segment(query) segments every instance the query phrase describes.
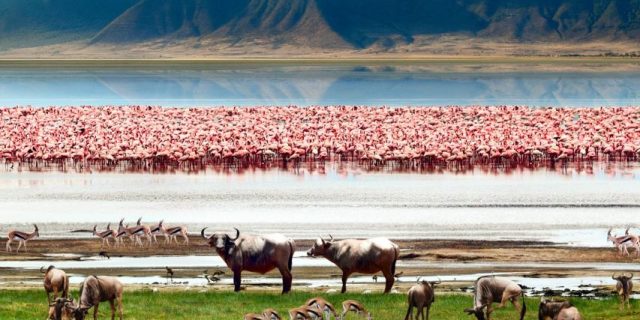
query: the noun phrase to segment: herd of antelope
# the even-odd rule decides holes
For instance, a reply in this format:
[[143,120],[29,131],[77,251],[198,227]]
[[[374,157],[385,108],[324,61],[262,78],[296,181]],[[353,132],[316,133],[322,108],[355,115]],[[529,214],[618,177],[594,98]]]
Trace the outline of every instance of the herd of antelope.
[[[291,291],[293,255],[296,249],[294,240],[281,234],[255,235],[242,234],[236,227],[235,234],[219,233],[205,234],[205,227],[200,234],[225,262],[233,274],[234,290],[240,292],[241,272],[248,271],[264,274],[277,268],[282,277],[283,294]],[[330,235],[328,239],[318,238],[307,252],[309,257],[324,257],[342,270],[342,293],[346,292],[347,279],[354,273],[375,274],[382,273],[385,279],[384,293],[389,293],[393,287],[396,274],[396,263],[399,257],[399,246],[386,238],[334,240]],[[122,320],[122,285],[117,278],[102,276],[88,276],[80,287],[80,296],[77,302],[68,297],[69,279],[63,271],[50,266],[47,270],[41,269],[44,274],[44,284],[50,308],[50,319],[84,319],[89,309],[94,308],[94,320],[97,316],[99,302],[110,301],[113,319],[116,313],[115,302]],[[518,310],[520,320],[524,319],[526,312],[523,288],[513,281],[499,276],[482,276],[475,281],[473,307],[463,310],[478,320],[490,319],[494,310],[493,303],[499,303],[499,309],[510,302]],[[141,219],[131,228],[121,219],[117,231],[107,226],[107,230],[99,232],[95,226],[92,233],[102,239],[104,245],[110,246],[108,238],[113,237],[117,246],[123,243],[123,237],[129,237],[132,245],[144,245],[141,239],[145,238],[150,245],[154,242],[156,233],[165,235],[165,243],[172,243],[179,233],[185,238],[184,244],[189,244],[186,227],[165,228],[161,220],[154,228],[141,224]],[[339,315],[328,301],[318,297],[308,301],[302,306],[288,310],[290,319],[342,319],[350,310],[371,320],[372,315],[361,303],[351,300],[343,301],[343,312]],[[428,319],[432,304],[435,300],[435,288],[440,282],[419,281],[408,292],[408,307],[405,320],[413,318],[416,309],[415,319]],[[578,310],[568,302],[542,299],[539,306],[540,319],[582,320]],[[616,281],[616,290],[621,300],[621,308],[630,307],[629,299],[633,289],[632,274],[615,274],[611,277]],[[630,233],[628,228],[623,236],[617,237],[608,232],[608,239],[612,241],[619,252],[629,254],[626,248],[633,245],[638,251],[638,237]],[[34,232],[10,231],[6,250],[11,250],[11,241],[18,241],[20,247],[39,235],[38,226],[34,225]],[[247,314],[245,320],[282,319],[276,310],[268,309],[259,314]]]
[[117,230],[112,229],[109,223],[104,231],[98,231],[96,224],[91,231],[93,236],[102,239],[101,247],[107,246],[111,246],[109,239],[113,239],[115,246],[124,245],[124,239],[129,238],[132,246],[144,247],[143,239],[145,239],[148,245],[158,244],[157,235],[165,236],[164,244],[169,244],[173,243],[178,244],[177,236],[183,237],[183,244],[188,246],[189,242],[187,226],[178,226],[166,227],[163,219],[156,225],[147,225],[142,223],[140,218],[136,221],[136,225],[130,227],[128,224],[124,224],[124,218],[119,221]]

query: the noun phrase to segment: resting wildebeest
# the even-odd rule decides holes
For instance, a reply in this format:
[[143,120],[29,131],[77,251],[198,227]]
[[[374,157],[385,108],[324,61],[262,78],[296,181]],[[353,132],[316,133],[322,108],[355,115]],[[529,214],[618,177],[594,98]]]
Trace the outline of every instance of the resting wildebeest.
[[60,297],[65,298],[68,296],[69,282],[68,278],[66,274],[63,270],[57,269],[51,264],[45,271],[43,267],[40,268],[40,272],[44,274],[44,288],[47,295],[48,302],[50,305],[52,300],[50,295],[53,291],[53,301]]
[[539,320],[583,320],[579,312],[570,302],[566,301],[549,301],[542,297],[540,303],[538,316]]
[[98,319],[97,318],[99,302],[109,301],[111,308],[111,320],[115,319],[115,304],[117,300],[119,315],[119,320],[123,319],[122,301],[123,287],[122,283],[116,277],[99,276],[89,276],[80,284],[79,301],[79,305],[70,306],[68,307],[76,320],[84,320],[87,313],[90,308],[94,307],[94,320]]
[[287,293],[291,290],[292,278],[292,261],[295,250],[295,244],[293,240],[280,234],[273,234],[261,236],[247,235],[241,235],[239,230],[236,228],[236,236],[233,238],[226,234],[219,234],[215,233],[210,236],[205,236],[205,228],[201,230],[201,236],[207,240],[210,247],[213,247],[229,268],[233,272],[234,278],[233,280],[235,292],[240,291],[241,287],[241,274],[243,270],[264,274],[277,268],[282,275],[283,283],[283,289],[282,293]]
[[434,287],[436,284],[440,284],[440,281],[436,282],[429,282],[423,280],[409,289],[408,294],[408,310],[404,320],[410,320],[411,318],[414,306],[417,310],[415,318],[416,319],[420,318],[425,319],[424,309],[426,308],[426,319],[428,320],[430,311],[431,304],[435,301],[435,292]]
[[613,280],[616,280],[616,290],[619,295],[621,305],[621,309],[623,309],[626,303],[630,308],[630,296],[633,290],[633,281],[632,283],[633,274],[628,275],[622,274],[616,277],[615,274],[611,276]]
[[[523,320],[526,313],[526,305],[524,299],[524,293],[521,287],[511,280],[504,278],[492,276],[485,276],[477,279],[474,284],[474,307],[463,310],[470,315],[474,315],[479,320],[489,320],[493,310],[492,305],[495,301],[500,303],[499,308],[504,307],[509,300],[515,308],[520,310],[520,319]],[[522,296],[522,306],[518,303],[518,296]],[[486,318],[485,315],[485,307],[486,309]]]
[[363,240],[355,239],[348,239],[336,241],[330,235],[330,240],[326,241],[322,238],[318,238],[314,245],[307,253],[310,256],[321,256],[332,262],[342,270],[342,293],[346,292],[346,284],[349,276],[354,273],[374,274],[378,272],[382,272],[386,280],[384,293],[389,293],[394,283],[394,277],[396,264],[399,254],[399,248],[396,244],[385,238],[376,238]]

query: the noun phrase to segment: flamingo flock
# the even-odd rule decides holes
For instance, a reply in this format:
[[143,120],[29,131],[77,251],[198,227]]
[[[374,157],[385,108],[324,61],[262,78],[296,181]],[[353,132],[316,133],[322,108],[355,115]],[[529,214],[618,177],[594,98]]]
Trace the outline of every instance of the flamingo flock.
[[577,162],[616,161],[637,161],[640,157],[640,107],[610,108],[541,108],[497,106],[493,107],[426,107],[404,108],[343,106],[313,107],[259,107],[173,108],[138,106],[100,106],[38,108],[20,107],[0,109],[0,157],[7,166],[26,166],[32,169],[56,165],[80,168],[90,166],[113,168],[124,166],[144,171],[165,167],[198,168],[209,165],[250,166],[260,167],[273,165],[349,161],[368,166],[397,166],[411,168],[434,166],[457,168],[481,164],[494,165],[538,165]]

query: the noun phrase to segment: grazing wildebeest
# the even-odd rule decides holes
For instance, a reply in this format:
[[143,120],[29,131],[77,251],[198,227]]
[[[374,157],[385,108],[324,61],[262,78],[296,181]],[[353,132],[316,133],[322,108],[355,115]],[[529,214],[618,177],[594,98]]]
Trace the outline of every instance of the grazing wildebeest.
[[616,290],[619,296],[620,301],[621,305],[620,308],[623,309],[626,303],[627,306],[630,307],[630,296],[633,290],[633,283],[632,281],[633,275],[632,273],[628,275],[622,274],[617,276],[612,274],[612,279],[616,281]]
[[323,312],[324,316],[325,317],[323,318],[330,319],[333,314],[333,318],[338,318],[337,312],[332,304],[323,298],[321,297],[316,297],[314,298],[308,299],[305,303],[305,305],[310,306],[314,306],[318,308]]
[[396,264],[399,254],[399,248],[396,244],[385,238],[376,238],[363,240],[355,239],[348,239],[336,241],[330,235],[330,240],[325,241],[324,239],[318,238],[314,245],[307,253],[310,256],[321,256],[332,262],[342,270],[342,293],[346,292],[346,284],[349,276],[354,273],[374,274],[378,272],[382,272],[386,280],[384,293],[389,293],[394,283],[394,277]]
[[[526,305],[524,302],[524,293],[521,287],[511,280],[504,278],[492,276],[485,276],[477,279],[474,284],[474,307],[463,310],[470,315],[474,315],[479,320],[489,320],[493,309],[492,305],[495,301],[500,303],[499,308],[504,307],[509,300],[515,308],[520,310],[520,319],[523,320],[526,313]],[[518,296],[522,296],[522,307],[518,301]],[[485,308],[486,310],[486,318],[485,315]]]
[[70,320],[73,316],[71,312],[71,308],[70,307],[73,302],[73,299],[62,298],[58,298],[54,300],[54,302],[49,304],[49,312],[47,320]]
[[543,297],[540,302],[538,316],[539,320],[583,320],[577,308],[574,307],[570,302],[562,300],[563,301],[548,301]]
[[440,284],[440,281],[436,282],[429,282],[423,280],[409,289],[408,294],[408,310],[405,317],[405,320],[411,319],[414,306],[417,310],[415,318],[416,320],[420,318],[425,319],[424,309],[426,309],[426,319],[428,320],[430,311],[431,304],[435,301],[435,291],[434,289],[435,285]]
[[15,252],[18,253],[20,248],[24,245],[24,251],[27,252],[27,241],[39,237],[39,231],[38,226],[34,223],[34,231],[30,233],[19,231],[14,230],[10,230],[7,235],[8,239],[6,243],[6,252],[12,252],[11,243],[14,241],[18,241],[18,247]]
[[293,240],[280,234],[274,234],[261,236],[247,235],[241,235],[237,228],[235,239],[226,234],[219,234],[215,233],[210,236],[205,236],[205,228],[201,230],[201,236],[206,239],[210,247],[213,247],[233,273],[234,290],[237,292],[241,290],[241,274],[243,270],[264,274],[277,268],[282,275],[283,285],[283,289],[282,293],[287,293],[291,290],[292,278],[291,270],[292,268],[292,261],[295,250],[295,244]]
[[109,301],[111,308],[111,319],[114,320],[116,311],[115,306],[116,301],[118,305],[119,319],[123,319],[122,297],[123,291],[123,285],[117,278],[104,276],[89,276],[80,284],[79,301],[79,305],[71,306],[69,307],[73,316],[77,320],[84,320],[90,308],[94,307],[94,320],[98,319],[97,318],[99,302]]
[[69,282],[68,278],[66,274],[63,270],[57,269],[51,264],[45,271],[43,266],[40,268],[40,272],[44,274],[44,288],[47,295],[48,302],[50,305],[52,301],[51,294],[53,292],[53,301],[60,297],[67,298],[68,294],[69,286]]

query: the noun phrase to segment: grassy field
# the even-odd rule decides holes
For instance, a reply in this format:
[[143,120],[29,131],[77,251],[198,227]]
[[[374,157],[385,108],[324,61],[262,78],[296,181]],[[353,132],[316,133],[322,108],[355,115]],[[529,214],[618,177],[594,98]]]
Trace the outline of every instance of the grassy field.
[[[187,291],[179,289],[175,291],[163,291],[154,293],[148,290],[126,291],[124,298],[124,319],[214,319],[218,320],[241,319],[244,313],[257,312],[268,307],[273,307],[284,315],[289,308],[300,305],[307,299],[318,294],[301,292],[283,296],[272,293],[248,292],[237,294],[229,292],[198,292],[194,290]],[[40,290],[1,290],[0,295],[0,319],[45,319],[47,311],[44,292]],[[335,305],[340,305],[341,301],[348,299],[355,299],[361,301],[371,310],[374,319],[403,319],[406,311],[406,299],[404,295],[356,294],[334,295],[323,295]],[[616,299],[592,300],[572,299],[573,303],[580,309],[585,319],[615,319],[619,320],[636,319],[640,316],[640,302],[634,301],[631,310],[619,311]],[[431,319],[447,320],[472,319],[461,311],[472,304],[472,297],[467,295],[438,296],[432,308]],[[495,319],[514,320],[516,312],[510,307],[494,312]],[[532,298],[527,300],[528,313],[526,319],[537,319],[537,306],[539,299]],[[106,303],[100,306],[100,319],[109,318],[109,305]],[[358,319],[353,314],[346,319]],[[72,292],[72,296],[77,296],[77,292]]]

